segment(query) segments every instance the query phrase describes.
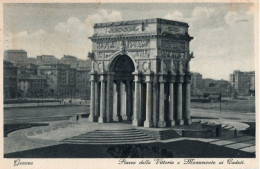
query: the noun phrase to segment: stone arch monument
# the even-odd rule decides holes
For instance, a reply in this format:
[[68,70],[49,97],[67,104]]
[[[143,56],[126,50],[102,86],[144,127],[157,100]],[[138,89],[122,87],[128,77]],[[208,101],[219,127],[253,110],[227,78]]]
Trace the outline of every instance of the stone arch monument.
[[92,41],[92,51],[88,56],[92,59],[91,82],[91,94],[90,113],[89,120],[93,122],[101,122],[99,123],[127,120],[132,120],[133,126],[156,127],[162,127],[187,124],[191,124],[190,113],[190,78],[189,63],[193,55],[189,51],[189,42],[193,39],[188,33],[188,23],[159,19],[148,19],[146,20],[141,20],[117,22],[105,23],[98,23],[94,25],[94,34],[90,38]]

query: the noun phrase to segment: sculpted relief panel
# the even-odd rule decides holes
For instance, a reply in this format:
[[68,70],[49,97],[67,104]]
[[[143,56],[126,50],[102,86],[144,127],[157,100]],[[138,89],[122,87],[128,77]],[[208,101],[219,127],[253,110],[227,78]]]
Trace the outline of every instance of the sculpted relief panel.
[[176,52],[172,51],[167,51],[163,50],[161,53],[162,58],[177,59],[181,59],[185,58],[185,53]]
[[126,51],[134,57],[140,58],[143,57],[149,57],[151,52],[149,48],[150,48],[150,40],[146,40],[134,40],[120,41],[116,41],[98,42],[96,44],[96,51],[95,49],[97,58],[104,59],[106,59],[112,56],[115,52],[122,51],[123,51],[124,54],[125,52]]
[[175,34],[180,34],[184,35],[185,33],[185,28],[183,27],[171,25],[161,25],[161,33],[164,34],[162,33]]
[[130,25],[126,26],[116,26],[107,28],[107,32],[108,34],[123,33],[133,32],[140,31],[141,29],[141,25]]
[[161,47],[169,50],[185,50],[185,42],[178,42],[174,41],[162,40],[161,43]]

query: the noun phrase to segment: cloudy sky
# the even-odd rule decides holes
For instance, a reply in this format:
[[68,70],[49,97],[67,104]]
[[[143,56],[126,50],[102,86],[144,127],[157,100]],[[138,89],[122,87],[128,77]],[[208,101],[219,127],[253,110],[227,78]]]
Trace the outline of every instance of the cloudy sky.
[[198,72],[202,74],[204,78],[225,79],[229,79],[229,74],[236,70],[249,71],[254,70],[254,20],[253,5],[244,3],[236,4],[227,3],[223,4],[189,3],[178,3],[166,4],[161,3],[159,4],[62,4],[4,4],[4,49],[23,49],[27,51],[29,57],[46,54],[54,55],[60,59],[64,54],[68,54],[76,56],[82,59],[87,59],[87,54],[91,49],[91,42],[88,38],[93,34],[93,24],[97,22],[103,22],[141,19],[156,18],[162,18],[187,22],[190,25],[189,34],[195,38],[191,42],[190,50],[194,52],[195,57],[191,62],[191,71]]

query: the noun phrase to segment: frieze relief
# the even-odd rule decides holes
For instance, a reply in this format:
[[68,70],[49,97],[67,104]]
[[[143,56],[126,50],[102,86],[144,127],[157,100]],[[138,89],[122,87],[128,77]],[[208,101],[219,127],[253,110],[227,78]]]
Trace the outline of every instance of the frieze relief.
[[96,49],[99,50],[121,50],[122,46],[125,46],[126,49],[138,49],[149,48],[150,46],[150,40],[135,40],[131,41],[115,41],[101,42],[97,42]]
[[185,50],[185,42],[176,42],[172,41],[162,40],[161,43],[161,47],[169,50]]
[[171,25],[162,25],[161,30],[162,35],[163,33],[176,34],[183,34],[184,36],[185,32],[185,29],[182,27],[175,26]]
[[162,50],[161,55],[163,58],[179,59],[183,59],[185,56],[185,54],[183,53],[170,51]]
[[114,33],[120,33],[131,32],[135,32],[140,30],[140,29],[138,25],[131,25],[129,26],[119,26],[111,27],[107,29],[107,33],[113,34]]
[[128,53],[135,58],[140,58],[147,57],[145,58],[150,57],[150,50],[142,50],[140,51],[130,51],[132,52],[129,51]]

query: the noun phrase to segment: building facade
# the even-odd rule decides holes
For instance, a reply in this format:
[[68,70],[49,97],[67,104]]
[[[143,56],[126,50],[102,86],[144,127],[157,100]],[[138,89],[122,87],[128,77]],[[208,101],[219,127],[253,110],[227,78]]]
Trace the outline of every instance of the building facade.
[[232,87],[232,91],[236,94],[234,95],[243,96],[248,96],[253,94],[254,95],[255,77],[255,73],[254,71],[248,72],[242,72],[238,70],[237,70],[232,73],[234,74],[230,74],[230,82]]
[[70,65],[62,64],[53,64],[47,65],[48,64],[41,66],[38,67],[38,75],[47,79],[48,89],[46,92],[48,93],[48,96],[53,97],[59,98],[74,97],[76,92],[76,69],[70,67]]
[[83,98],[89,100],[90,98],[90,80],[89,82],[90,77],[89,72],[90,74],[90,68],[84,67],[80,68],[77,68],[76,71],[76,97],[79,98]]
[[16,98],[18,94],[18,90],[17,85],[18,87],[17,74],[17,68],[13,63],[6,61],[4,61],[4,99],[12,99]]
[[4,53],[4,60],[15,63],[23,63],[27,61],[27,52],[24,50],[6,50]]
[[37,56],[37,65],[44,65],[49,64],[47,65],[52,64],[57,64],[59,61],[55,56],[51,55],[39,55],[41,56]]
[[47,83],[47,79],[40,76],[34,75],[22,75],[18,80],[18,89],[21,93],[22,97],[28,97],[32,98],[43,97],[46,95]]
[[143,20],[105,23],[94,24],[94,35],[91,38],[93,51],[88,56],[92,59],[91,80],[91,88],[90,121],[97,121],[101,123],[124,120],[132,120],[133,126],[156,127],[162,127],[187,124],[191,124],[190,111],[190,83],[191,75],[189,69],[189,63],[193,55],[189,51],[189,42],[193,39],[188,33],[188,24],[186,23],[160,19],[149,19]]
[[193,96],[202,95],[203,93],[203,86],[202,75],[200,73],[192,72],[191,77],[191,95]]

